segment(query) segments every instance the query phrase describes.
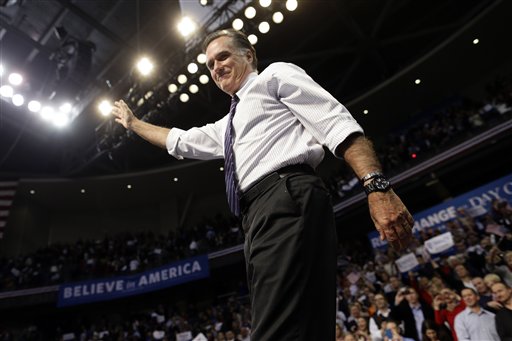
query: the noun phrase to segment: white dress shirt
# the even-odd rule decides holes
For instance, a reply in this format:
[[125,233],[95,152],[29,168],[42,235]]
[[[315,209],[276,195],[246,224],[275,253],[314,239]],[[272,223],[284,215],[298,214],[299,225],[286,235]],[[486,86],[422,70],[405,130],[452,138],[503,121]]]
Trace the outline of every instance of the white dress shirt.
[[[324,157],[323,144],[332,152],[351,134],[364,131],[345,107],[296,65],[281,62],[270,64],[261,74],[251,73],[236,95],[240,98],[233,121],[234,135],[233,147],[237,174],[240,188],[243,191],[268,174],[287,165],[300,164],[308,164],[315,169]],[[224,157],[224,138],[228,115],[213,123],[186,131],[176,128],[172,128],[167,138],[166,145],[169,154],[177,158],[214,159]]]
[[473,312],[468,306],[466,309],[460,312],[455,318],[454,325],[457,337],[459,341],[477,340],[478,341],[499,341],[500,339],[497,333],[494,314],[482,308],[481,307],[478,313]]

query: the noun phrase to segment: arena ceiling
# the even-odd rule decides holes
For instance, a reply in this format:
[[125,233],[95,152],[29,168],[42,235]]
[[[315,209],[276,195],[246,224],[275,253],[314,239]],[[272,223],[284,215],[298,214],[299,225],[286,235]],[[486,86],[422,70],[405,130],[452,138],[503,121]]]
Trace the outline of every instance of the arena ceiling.
[[[97,104],[102,97],[134,99],[137,115],[155,123],[183,128],[204,124],[222,117],[228,110],[229,98],[210,82],[185,103],[164,90],[190,60],[194,45],[182,39],[174,28],[188,1],[96,0],[0,0],[0,60],[6,69],[16,69],[25,76],[22,90],[46,101],[52,96],[55,102],[67,96],[73,99],[75,118],[67,127],[57,129],[23,106],[15,107],[7,97],[0,100],[0,179],[91,177],[149,171],[162,168],[190,166],[188,173],[194,172],[194,163],[178,161],[138,138],[128,135],[110,120],[98,115]],[[371,136],[378,140],[439,99],[456,94],[492,73],[494,69],[506,64],[512,56],[508,33],[512,11],[510,1],[486,0],[417,1],[409,0],[298,0],[298,8],[293,13],[283,10],[284,20],[280,25],[272,24],[269,32],[263,36],[246,25],[247,32],[260,35],[257,48],[261,69],[275,61],[286,61],[298,64],[349,108]],[[69,64],[69,74],[56,76],[64,41],[62,28],[73,38],[91,48],[92,56],[90,69],[82,59]],[[215,13],[220,19],[234,16],[243,18],[238,9],[251,5],[264,14],[256,1],[215,1],[207,10],[207,19]],[[135,59],[142,54],[150,55],[160,67],[154,79],[141,80],[134,71]],[[135,103],[153,89],[153,93],[139,108]],[[280,7],[285,1],[274,1],[271,6]],[[476,46],[472,42],[476,37],[481,41]],[[7,80],[6,72],[2,77],[3,85]],[[421,85],[413,84],[420,77]]]

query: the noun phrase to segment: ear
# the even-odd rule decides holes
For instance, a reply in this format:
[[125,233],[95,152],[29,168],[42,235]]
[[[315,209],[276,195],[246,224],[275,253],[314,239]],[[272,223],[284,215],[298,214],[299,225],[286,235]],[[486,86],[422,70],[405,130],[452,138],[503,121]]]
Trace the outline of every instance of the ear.
[[253,60],[253,56],[251,52],[252,51],[247,50],[246,53],[246,58],[248,59],[249,63],[251,63],[252,65]]

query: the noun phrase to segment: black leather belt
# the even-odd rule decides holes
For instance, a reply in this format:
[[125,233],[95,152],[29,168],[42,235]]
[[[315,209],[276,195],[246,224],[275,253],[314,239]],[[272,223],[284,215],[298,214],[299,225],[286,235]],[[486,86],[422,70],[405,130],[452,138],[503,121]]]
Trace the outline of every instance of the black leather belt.
[[263,178],[253,185],[241,195],[240,202],[242,208],[246,208],[251,202],[286,175],[294,173],[302,173],[314,175],[315,173],[312,167],[306,164],[299,164],[297,165],[292,165],[286,166],[282,168],[271,173]]

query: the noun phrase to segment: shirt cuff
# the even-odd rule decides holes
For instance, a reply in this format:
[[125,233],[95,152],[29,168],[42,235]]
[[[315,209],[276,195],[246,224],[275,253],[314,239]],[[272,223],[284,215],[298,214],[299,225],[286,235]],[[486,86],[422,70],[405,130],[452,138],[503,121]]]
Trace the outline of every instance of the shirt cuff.
[[172,127],[169,132],[166,139],[166,148],[169,154],[179,160],[185,159],[183,158],[184,157],[178,154],[177,146],[180,138],[184,131],[184,130],[177,128]]

